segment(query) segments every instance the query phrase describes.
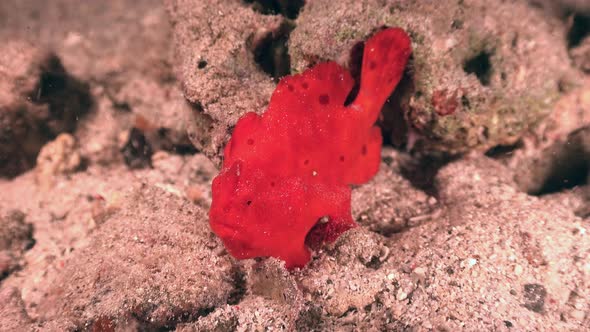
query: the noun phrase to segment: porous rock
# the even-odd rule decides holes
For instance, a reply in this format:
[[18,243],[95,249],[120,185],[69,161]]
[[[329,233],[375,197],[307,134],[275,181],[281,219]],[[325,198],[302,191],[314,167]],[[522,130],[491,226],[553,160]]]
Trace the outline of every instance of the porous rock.
[[559,94],[559,83],[569,70],[563,27],[557,19],[550,19],[524,2],[453,1],[443,3],[369,0],[365,1],[338,1],[320,0],[307,3],[297,20],[297,26],[291,34],[289,45],[293,71],[298,72],[319,61],[339,59],[346,63],[350,56],[350,50],[374,31],[383,26],[400,26],[408,32],[412,40],[413,58],[408,68],[406,79],[401,81],[401,110],[417,148],[424,150],[440,150],[452,153],[513,142],[528,128],[550,113],[552,104]]
[[167,4],[174,30],[174,38],[177,56],[177,65],[185,97],[192,105],[188,120],[188,129],[189,137],[196,147],[219,164],[221,150],[229,136],[229,129],[236,123],[240,116],[248,112],[261,113],[265,109],[275,85],[272,77],[265,73],[255,61],[255,51],[264,40],[279,35],[286,29],[280,16],[264,15],[255,11],[243,1],[235,0],[218,0],[205,2],[196,0],[167,0]]
[[125,199],[128,204],[125,209],[115,213],[92,237],[88,246],[76,252],[65,264],[64,270],[40,306],[41,315],[46,319],[67,318],[79,327],[128,326],[132,317],[154,328],[170,326],[184,319],[193,318],[227,302],[234,289],[231,270],[232,265],[227,256],[219,256],[211,242],[217,242],[207,227],[197,227],[195,223],[207,223],[203,212],[190,203],[160,189],[145,184],[127,193]]
[[448,207],[441,217],[385,238],[358,228],[345,233],[333,246],[314,259],[299,281],[311,302],[325,310],[319,317],[319,326],[324,329],[367,328],[398,329],[481,330],[506,330],[511,327],[518,329],[588,329],[586,297],[590,288],[583,280],[587,280],[590,242],[585,231],[588,223],[578,218],[564,205],[530,196],[518,191],[509,170],[494,160],[479,157],[454,162],[440,170],[436,180],[442,206]]

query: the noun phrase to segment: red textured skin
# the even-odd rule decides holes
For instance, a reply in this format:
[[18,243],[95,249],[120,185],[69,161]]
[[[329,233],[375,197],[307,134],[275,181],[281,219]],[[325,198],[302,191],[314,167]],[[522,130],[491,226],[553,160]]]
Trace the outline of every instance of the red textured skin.
[[321,217],[328,217],[327,225],[322,225],[320,238],[329,242],[334,241],[340,234],[356,225],[351,216],[350,205],[351,194],[349,185],[368,182],[379,168],[382,139],[379,128],[374,124],[384,103],[400,80],[411,51],[409,37],[402,29],[390,28],[379,32],[369,39],[365,45],[359,92],[354,102],[345,108],[344,103],[354,83],[349,73],[335,62],[322,63],[300,74],[283,78],[272,95],[267,111],[260,116],[249,112],[239,120],[224,151],[224,162],[220,174],[214,179],[212,187],[213,200],[210,211],[210,223],[213,230],[222,240],[230,253],[238,259],[272,256],[284,260],[288,268],[304,266],[310,260],[310,253],[305,244],[305,237]]

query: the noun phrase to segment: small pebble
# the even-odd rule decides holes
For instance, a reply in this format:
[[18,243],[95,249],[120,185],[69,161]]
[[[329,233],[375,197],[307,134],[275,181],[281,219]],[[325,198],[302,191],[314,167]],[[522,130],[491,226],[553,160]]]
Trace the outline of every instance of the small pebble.
[[403,289],[400,288],[397,293],[396,296],[397,300],[402,301],[406,299],[407,297],[407,293],[405,293]]

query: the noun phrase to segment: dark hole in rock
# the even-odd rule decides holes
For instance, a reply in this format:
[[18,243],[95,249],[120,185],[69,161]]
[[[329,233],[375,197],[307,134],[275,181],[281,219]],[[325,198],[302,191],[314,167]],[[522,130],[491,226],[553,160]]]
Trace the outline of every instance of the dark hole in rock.
[[208,64],[206,60],[200,60],[197,65],[198,69],[204,69],[207,65]]
[[413,73],[413,58],[411,57],[399,83],[384,105],[378,123],[381,128],[383,136],[383,145],[391,145],[397,148],[402,148],[407,146],[409,128],[404,113],[404,109],[408,109],[408,105],[412,96],[415,91],[415,87]]
[[301,9],[305,4],[305,0],[245,0],[246,3],[252,4],[252,7],[254,10],[266,15],[275,15],[280,14],[287,17],[287,18],[294,19],[297,17]]
[[43,98],[53,94],[58,93],[62,91],[66,88],[66,80],[65,76],[61,73],[46,72],[42,74],[40,81],[40,85],[38,97]]
[[157,133],[160,138],[166,138],[164,137],[168,136],[169,129],[161,127],[162,128],[158,128]]
[[239,266],[234,266],[231,270],[231,276],[234,285],[234,289],[229,296],[228,301],[227,299],[227,304],[232,305],[238,304],[242,301],[246,294],[247,290],[247,285],[246,274]]
[[382,161],[388,166],[392,166],[393,162],[395,161],[393,157],[391,156],[382,156]]
[[193,145],[189,144],[176,144],[171,147],[170,152],[181,155],[192,155],[198,152],[198,151]]
[[588,158],[587,146],[590,139],[590,131],[587,126],[575,131],[569,135],[566,141],[556,144],[544,153],[542,162],[536,163],[530,171],[534,174],[540,174],[539,182],[533,187],[525,190],[530,194],[535,195],[543,195],[553,193],[583,185],[587,183],[588,172],[590,171],[590,161]]
[[344,317],[351,316],[358,312],[358,310],[357,308],[353,306],[349,306],[349,308],[341,315],[337,318],[342,318]]
[[161,127],[154,131],[148,130],[143,133],[149,146],[155,151],[162,150],[181,155],[191,155],[196,153],[197,149],[190,141],[189,137],[183,134],[170,129],[170,128]]
[[478,79],[482,85],[487,86],[490,84],[492,71],[492,66],[491,59],[492,53],[487,51],[482,51],[472,58],[466,60],[463,67],[464,71],[468,74],[475,74]]
[[12,272],[10,268],[6,267],[6,269],[4,270],[0,270],[0,281],[1,281],[8,277],[11,272]]
[[294,26],[288,23],[286,23],[281,25],[277,31],[270,32],[254,45],[254,59],[263,71],[272,77],[277,81],[284,76],[290,74],[290,57],[288,53],[288,41],[290,33]]
[[43,70],[39,79],[36,91],[33,91],[34,95],[32,101],[37,101],[50,95],[65,89],[66,85],[66,75],[65,70],[56,56],[53,55],[48,57],[44,64],[42,64]]
[[382,266],[383,262],[383,261],[380,260],[379,257],[373,256],[370,261],[365,263],[364,265],[368,268],[372,268],[371,269],[377,270]]
[[438,191],[434,180],[439,170],[448,163],[458,158],[458,156],[453,156],[444,154],[446,155],[431,155],[400,159],[400,167],[401,175],[411,183],[415,187],[434,197],[438,197]]
[[131,106],[126,102],[118,102],[114,101],[113,103],[113,107],[117,110],[123,112],[128,113],[132,111]]
[[501,159],[506,158],[513,154],[515,150],[522,148],[524,146],[522,140],[520,140],[515,143],[511,145],[498,145],[491,148],[485,152],[485,155],[491,158],[497,159]]
[[530,193],[539,196],[559,192],[566,189],[570,189],[587,184],[587,177],[589,169],[587,164],[582,159],[574,160],[570,163],[564,160],[553,165],[552,173],[545,180],[541,188],[538,192]]
[[463,28],[464,24],[463,20],[459,19],[454,19],[451,24],[451,27],[456,30],[461,29]]
[[85,83],[74,78],[68,75],[57,56],[51,55],[42,65],[42,72],[35,90],[30,93],[30,100],[36,104],[48,104],[50,113],[49,118],[42,122],[41,126],[49,137],[53,138],[62,132],[72,132],[75,128],[76,124],[80,117],[89,111],[92,107],[94,103],[91,97],[89,86]]
[[149,167],[151,166],[151,157],[153,153],[152,149],[145,136],[140,130],[136,128],[132,128],[129,134],[129,138],[124,146],[121,150],[124,160],[126,164],[129,168],[134,169]]
[[470,109],[471,107],[471,103],[468,97],[464,95],[462,96],[461,97],[461,104],[464,109]]
[[567,35],[568,48],[573,48],[580,45],[584,38],[590,35],[590,16],[578,15],[574,15],[572,20],[571,27]]

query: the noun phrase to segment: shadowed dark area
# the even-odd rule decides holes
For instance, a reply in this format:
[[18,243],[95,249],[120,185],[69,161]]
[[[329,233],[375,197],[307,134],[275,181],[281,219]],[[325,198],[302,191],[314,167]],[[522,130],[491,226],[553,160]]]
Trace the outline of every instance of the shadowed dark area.
[[466,61],[463,68],[467,74],[475,74],[478,79],[482,85],[487,86],[490,84],[492,69],[491,59],[492,53],[486,51],[482,51],[474,57]]

